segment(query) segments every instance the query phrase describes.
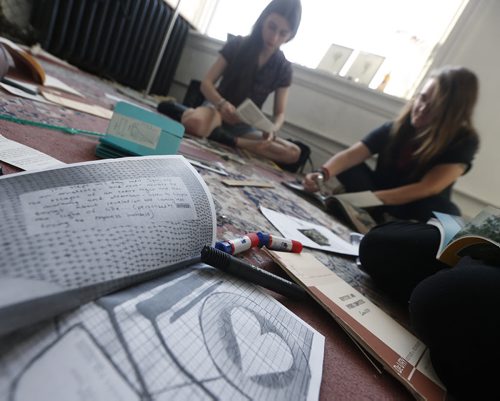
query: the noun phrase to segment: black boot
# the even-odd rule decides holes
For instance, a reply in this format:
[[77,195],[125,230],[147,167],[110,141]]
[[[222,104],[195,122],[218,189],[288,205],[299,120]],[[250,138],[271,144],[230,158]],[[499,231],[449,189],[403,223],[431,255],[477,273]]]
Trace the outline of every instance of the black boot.
[[208,139],[213,140],[228,146],[235,147],[236,143],[235,137],[221,127],[216,127],[211,133],[208,137]]
[[181,104],[173,101],[163,101],[158,104],[157,108],[158,112],[162,113],[175,120],[181,123],[182,114],[189,108]]

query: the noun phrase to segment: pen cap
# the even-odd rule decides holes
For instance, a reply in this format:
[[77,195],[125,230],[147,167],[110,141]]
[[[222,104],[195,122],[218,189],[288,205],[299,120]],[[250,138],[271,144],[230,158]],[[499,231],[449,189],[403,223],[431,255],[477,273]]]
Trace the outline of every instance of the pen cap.
[[268,233],[261,232],[257,232],[257,235],[259,239],[259,247],[266,246],[266,248],[268,244],[270,239],[270,234]]
[[280,251],[284,251],[296,253],[301,253],[303,246],[301,242],[294,240],[270,235],[269,243],[265,246],[269,249]]
[[215,248],[227,253],[231,254],[233,252],[232,247],[230,243],[226,241],[217,241],[215,244]]

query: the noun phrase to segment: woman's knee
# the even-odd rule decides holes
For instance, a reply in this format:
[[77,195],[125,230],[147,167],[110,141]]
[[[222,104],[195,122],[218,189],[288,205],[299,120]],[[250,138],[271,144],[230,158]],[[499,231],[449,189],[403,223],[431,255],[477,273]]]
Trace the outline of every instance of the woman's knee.
[[196,115],[184,113],[181,121],[184,126],[187,133],[197,136],[203,137],[208,136],[209,133],[203,132],[203,120]]
[[[249,150],[250,150],[257,154],[270,159],[282,165],[287,165],[296,163],[299,159],[301,154],[301,151],[299,147],[293,143],[280,138],[278,138],[273,141],[263,140],[251,140],[247,143],[251,144]],[[246,146],[240,146],[244,148]]]
[[436,260],[436,252],[439,245],[439,232],[436,227],[421,223],[401,222],[392,222],[377,226],[364,236],[360,244],[359,253],[360,260],[363,270],[368,273],[379,286],[392,295],[402,300],[407,301],[414,287],[425,278],[444,268],[444,264]]
[[212,125],[213,125],[214,116],[208,111],[202,110],[198,109],[190,110],[186,111],[182,116],[182,120],[181,121],[184,126],[187,133],[200,137],[208,137],[213,129]]
[[496,383],[500,371],[496,367],[500,354],[500,350],[497,344],[500,337],[500,319],[497,312],[500,305],[500,270],[498,266],[491,266],[464,256],[456,266],[438,273],[421,282],[412,293],[409,305],[411,323],[414,331],[429,348],[434,369],[452,395],[459,400],[496,400],[498,392]]
[[283,153],[283,158],[284,160],[280,162],[287,164],[291,164],[295,163],[299,160],[301,153],[301,151],[299,147],[295,144],[287,141],[288,143],[287,142],[285,146],[285,150]]

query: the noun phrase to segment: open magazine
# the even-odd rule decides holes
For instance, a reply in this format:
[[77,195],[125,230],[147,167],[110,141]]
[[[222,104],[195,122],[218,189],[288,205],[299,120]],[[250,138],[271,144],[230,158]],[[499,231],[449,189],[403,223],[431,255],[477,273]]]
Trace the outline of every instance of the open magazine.
[[260,399],[313,401],[318,399],[321,378],[324,338],[268,294],[253,285],[230,277],[209,266],[199,263],[201,248],[215,243],[216,224],[214,203],[206,185],[194,168],[181,156],[150,156],[75,164],[49,170],[8,175],[0,178],[0,200],[2,217],[0,253],[0,399],[41,401],[88,399],[96,401],[124,400],[207,399]]
[[236,110],[236,113],[241,120],[247,124],[252,126],[264,132],[274,132],[274,125],[263,113],[255,104],[252,100],[248,98],[240,104]]
[[376,225],[376,222],[366,209],[364,208],[378,206],[382,204],[380,200],[370,191],[364,191],[360,192],[331,195],[325,195],[320,192],[310,192],[306,191],[301,183],[295,182],[283,182],[283,185],[292,190],[301,196],[315,204],[338,219],[344,224],[348,226],[353,230],[365,234]]
[[458,217],[435,212],[436,219],[430,219],[429,224],[435,225],[440,230],[441,236],[441,242],[436,256],[441,261],[451,266],[455,265],[462,256],[469,255],[475,258],[481,259],[488,263],[500,264],[500,209],[489,206],[467,223]]
[[308,292],[340,325],[355,342],[380,363],[384,369],[396,378],[412,392],[418,400],[446,400],[446,389],[437,376],[432,366],[427,346],[420,340],[362,294],[324,265],[312,254],[304,251],[300,254],[268,251],[272,257],[297,283],[302,285]]

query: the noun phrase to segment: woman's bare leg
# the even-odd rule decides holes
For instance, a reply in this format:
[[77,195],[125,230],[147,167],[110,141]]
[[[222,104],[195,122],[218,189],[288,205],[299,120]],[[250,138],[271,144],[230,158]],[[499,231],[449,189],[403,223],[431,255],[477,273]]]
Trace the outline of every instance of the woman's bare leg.
[[297,162],[300,156],[301,150],[297,145],[289,141],[279,138],[272,140],[262,140],[250,139],[243,137],[238,137],[236,141],[236,146],[279,163],[290,164]]
[[221,125],[221,118],[219,113],[212,107],[201,106],[194,109],[189,109],[184,112],[182,116],[182,124],[184,125],[186,132],[192,135],[204,138],[208,137],[213,130],[215,128]]

